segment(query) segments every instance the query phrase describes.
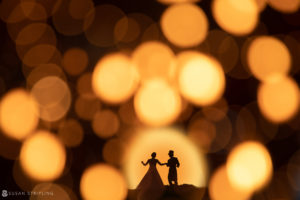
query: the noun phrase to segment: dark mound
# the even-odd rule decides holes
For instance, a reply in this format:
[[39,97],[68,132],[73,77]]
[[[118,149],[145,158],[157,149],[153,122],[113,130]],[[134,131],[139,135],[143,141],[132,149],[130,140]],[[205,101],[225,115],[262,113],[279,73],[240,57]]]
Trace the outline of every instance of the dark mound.
[[[157,200],[206,200],[208,199],[207,188],[199,188],[192,185],[184,184],[183,185],[173,186],[165,186],[165,190],[161,198],[159,199],[155,199],[151,198],[152,196],[151,192],[149,192],[145,198],[145,199],[146,200],[150,199]],[[137,199],[138,194],[138,190],[129,190],[127,199],[130,200],[144,200],[144,199]]]

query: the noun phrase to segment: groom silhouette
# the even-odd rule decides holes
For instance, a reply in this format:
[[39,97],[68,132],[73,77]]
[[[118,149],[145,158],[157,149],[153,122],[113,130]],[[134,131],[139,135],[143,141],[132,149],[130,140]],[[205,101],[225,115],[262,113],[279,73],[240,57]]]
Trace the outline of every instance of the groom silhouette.
[[170,158],[166,164],[169,168],[168,179],[170,186],[174,184],[173,183],[174,181],[175,185],[178,185],[177,178],[177,170],[176,168],[180,166],[180,164],[177,158],[175,157],[174,156],[174,151],[172,150],[170,150],[168,154]]

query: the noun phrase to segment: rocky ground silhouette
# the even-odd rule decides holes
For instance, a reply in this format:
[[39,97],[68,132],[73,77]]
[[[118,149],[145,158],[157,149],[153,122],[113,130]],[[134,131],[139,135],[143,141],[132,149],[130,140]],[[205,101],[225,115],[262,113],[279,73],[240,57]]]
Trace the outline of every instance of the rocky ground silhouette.
[[127,200],[197,200],[209,200],[207,189],[208,188],[199,188],[192,185],[184,184],[183,185],[173,186],[165,186],[165,189],[163,193],[158,198],[155,191],[149,191],[141,197],[138,190],[129,190],[128,193]]

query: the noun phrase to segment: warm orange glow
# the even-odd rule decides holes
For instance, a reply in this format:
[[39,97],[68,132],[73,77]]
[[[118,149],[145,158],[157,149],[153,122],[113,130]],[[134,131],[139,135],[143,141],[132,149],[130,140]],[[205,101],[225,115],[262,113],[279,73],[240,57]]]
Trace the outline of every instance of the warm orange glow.
[[115,200],[121,200],[126,198],[127,192],[127,188],[126,183],[123,177],[119,171],[109,165],[103,164],[95,164],[86,169],[83,173],[80,183],[80,191],[83,199],[94,200],[104,199]]
[[82,142],[84,135],[83,129],[81,125],[77,120],[73,119],[69,119],[65,121],[64,121],[59,125],[58,134],[58,138],[68,147],[74,147],[80,145],[81,141]]
[[68,50],[67,50],[63,56],[62,64],[67,73],[74,76],[74,75],[78,75],[82,73],[86,68],[88,64],[88,56],[86,52],[82,49],[78,48],[72,48]]
[[298,183],[298,178],[300,171],[300,150],[299,150],[295,152],[289,160],[287,166],[287,176],[290,184],[295,190],[299,191],[300,189],[300,185]]
[[123,123],[129,125],[139,125],[140,123],[134,109],[133,101],[129,101],[121,105],[118,111],[118,113],[122,122]]
[[98,136],[102,138],[107,138],[112,136],[119,130],[120,124],[119,119],[115,113],[110,110],[103,110],[95,113],[92,123],[92,126],[93,130],[97,135]]
[[216,170],[210,180],[209,187],[208,186],[210,198],[214,200],[248,200],[251,194],[249,194],[246,192],[237,189],[232,186],[228,178],[228,176],[226,172],[226,166],[222,166]]
[[102,154],[105,161],[111,164],[117,165],[119,167],[123,160],[123,155],[126,149],[125,142],[122,140],[118,138],[114,138],[109,140],[105,143],[105,144],[103,148]]
[[267,0],[267,1],[270,6],[278,11],[285,13],[292,13],[297,12],[300,6],[300,1],[298,0]]
[[201,1],[199,0],[156,0],[159,2],[165,4],[182,3],[193,3]]
[[58,8],[53,14],[52,18],[52,22],[56,30],[61,34],[69,36],[81,34],[87,27],[84,23],[88,13],[92,12],[94,7],[92,2],[87,0],[85,1],[81,1],[75,0],[67,1],[63,0]]
[[62,69],[62,68],[55,64],[50,63],[48,64],[42,64],[37,66],[32,70],[30,72],[27,76],[26,81],[27,79],[27,87],[31,89],[35,84],[37,82],[43,78],[44,78],[48,76],[55,76],[61,78],[62,80],[66,80],[66,77]]
[[71,200],[71,198],[66,190],[60,185],[53,183],[40,183],[36,185],[35,186],[31,191],[32,192],[43,194],[39,197],[35,198],[37,196],[32,195],[30,199],[31,200],[37,199],[38,200],[54,198],[57,199]]
[[226,31],[233,34],[238,35],[243,35],[248,34],[253,31],[256,26],[259,19],[259,9],[258,5],[255,0],[242,0],[244,1],[236,0],[214,0],[212,6],[212,11],[214,18],[220,27]]
[[23,63],[27,65],[33,67],[42,64],[50,62],[53,57],[58,53],[58,51],[55,46],[47,44],[41,44],[34,46],[27,51],[22,59]]
[[76,99],[75,104],[75,111],[78,117],[85,120],[92,120],[96,112],[100,110],[101,106],[101,105],[100,101],[96,98],[86,98],[82,96],[80,96],[80,97]]
[[65,82],[59,78],[54,76],[48,76],[38,81],[33,87],[31,91],[32,94],[36,99],[39,104],[40,108],[40,118],[47,121],[56,121],[60,119],[66,114],[70,107],[71,101],[71,95],[70,90]]
[[21,140],[28,136],[37,127],[38,123],[38,119],[39,111],[37,103],[33,97],[26,91],[22,89],[14,89],[4,95],[0,103],[0,125],[3,133],[12,138],[15,139]]
[[53,180],[59,177],[62,173],[65,165],[66,159],[66,153],[64,147],[61,143],[56,136],[51,133],[44,131],[38,131],[24,142],[22,146],[20,156],[20,160],[22,168],[26,173],[29,176],[34,179],[41,181],[48,181]]
[[97,64],[94,70],[92,80],[92,86],[96,95],[103,100],[109,103],[116,104],[123,102],[129,99],[133,94],[138,84],[139,80],[138,75],[134,66],[134,65],[128,57],[120,53],[111,54],[107,55],[100,60]]
[[91,44],[102,47],[108,47],[114,45],[115,43],[114,33],[115,27],[119,20],[126,16],[124,12],[119,8],[113,5],[107,4],[102,4],[104,5],[99,5],[97,6],[87,14],[84,24],[85,29],[85,35],[87,39]]
[[179,115],[181,111],[181,99],[178,92],[165,81],[162,79],[153,79],[144,83],[139,89],[136,94],[134,98],[134,105],[135,111],[139,119],[144,123],[148,125],[157,126],[161,126],[170,124],[176,120]]
[[251,193],[260,189],[268,184],[271,178],[273,170],[271,157],[269,153],[265,147],[262,144],[255,142],[250,141],[242,143],[237,146],[231,151],[227,161],[226,168],[228,176],[230,182],[234,187],[247,192]]
[[207,34],[208,28],[208,21],[206,15],[203,10],[199,7],[193,4],[189,3],[185,3],[181,4],[176,4],[169,7],[163,14],[161,20],[161,27],[164,34],[169,41],[178,46],[183,47],[188,47],[195,46],[201,43],[205,38]]
[[215,121],[219,121],[225,118],[229,108],[228,109],[228,104],[226,100],[223,98],[222,98],[214,104],[209,106],[203,107],[202,112],[205,117],[210,120]]
[[271,76],[278,73],[284,75],[286,75],[289,71],[291,63],[291,57],[289,52],[287,48],[284,43],[277,39],[273,37],[269,36],[262,36],[257,38],[250,44],[247,56],[248,64],[253,75],[257,78],[261,80],[265,81]]
[[114,29],[114,35],[115,39],[117,42],[120,41],[127,43],[135,41],[139,36],[141,32],[140,27],[140,26],[136,20],[134,18],[130,17],[124,17],[118,21]]
[[209,151],[211,144],[215,138],[216,136],[216,128],[213,123],[203,118],[201,119],[202,118],[195,120],[189,125],[188,130],[188,137],[198,145],[202,149],[206,152],[210,152]]
[[77,91],[80,95],[81,96],[85,98],[90,98],[88,99],[96,98],[96,97],[92,88],[92,73],[88,72],[83,74],[78,78],[76,87]]
[[[167,128],[159,129],[152,129],[140,130],[129,147],[125,157],[124,170],[128,182],[129,188],[134,189],[141,180],[147,171],[147,167],[143,166],[140,162],[149,159],[152,152],[157,152],[157,159],[164,164],[169,158],[168,154],[169,150],[174,150],[174,156],[178,158],[181,167],[177,168],[178,176],[178,184],[193,184],[194,186],[201,187],[206,185],[207,171],[206,162],[204,156],[192,142],[179,130]],[[157,168],[165,186],[168,185],[168,167],[158,165]]]
[[299,88],[296,82],[292,79],[288,77],[276,76],[270,79],[274,81],[262,83],[258,89],[258,103],[260,110],[265,117],[269,120],[278,123],[286,121],[292,118],[296,114],[299,109],[299,103],[300,99]]
[[223,93],[225,86],[225,78],[224,73],[221,66],[218,61],[213,58],[201,53],[193,52],[186,52],[178,55],[179,65],[179,70],[178,79],[179,89],[182,95],[189,101],[199,106],[208,105],[212,104],[219,100]]
[[46,37],[50,38],[56,42],[56,38],[55,34],[53,30],[50,26],[45,23],[31,23],[18,32],[17,36],[15,41],[16,45],[28,45],[33,43],[39,40],[41,40],[41,38]]
[[94,5],[92,0],[71,0],[69,3],[68,7],[68,11],[69,13],[72,18],[80,20],[80,19],[84,19],[89,12],[93,9],[94,9]]
[[175,56],[171,49],[166,45],[160,42],[151,41],[143,43],[136,48],[132,56],[142,80],[145,81],[150,79],[159,77],[167,80],[171,80],[174,76],[174,69],[175,65],[174,60]]

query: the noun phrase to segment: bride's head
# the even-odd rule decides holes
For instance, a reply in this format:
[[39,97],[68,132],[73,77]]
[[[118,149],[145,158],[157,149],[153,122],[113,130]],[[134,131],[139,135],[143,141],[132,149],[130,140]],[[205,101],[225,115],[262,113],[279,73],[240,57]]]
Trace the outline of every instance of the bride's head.
[[152,158],[155,158],[156,156],[156,152],[153,152],[151,155]]

